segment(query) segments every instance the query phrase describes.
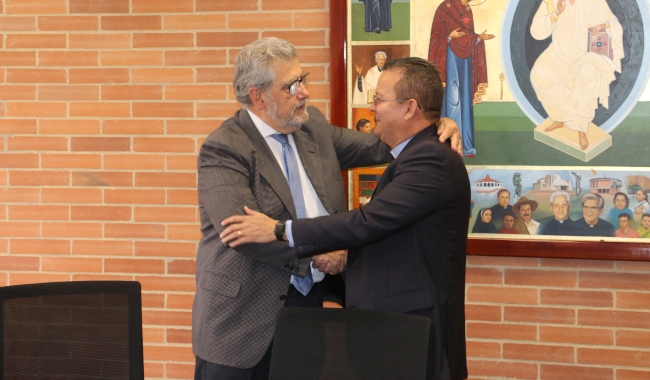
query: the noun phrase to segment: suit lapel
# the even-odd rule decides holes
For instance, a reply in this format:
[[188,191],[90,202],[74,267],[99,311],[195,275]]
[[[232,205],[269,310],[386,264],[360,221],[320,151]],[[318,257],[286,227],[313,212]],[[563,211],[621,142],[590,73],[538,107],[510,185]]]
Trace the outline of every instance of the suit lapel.
[[301,129],[293,134],[301,161],[307,175],[318,197],[325,208],[330,214],[333,212],[328,205],[326,194],[326,188],[323,173],[319,147],[313,140],[309,138],[308,134]]
[[273,190],[281,200],[294,219],[297,219],[295,207],[288,182],[282,170],[264,138],[259,132],[252,121],[247,111],[243,109],[239,111],[239,124],[248,137],[257,152],[258,164],[258,168],[261,176],[265,178]]

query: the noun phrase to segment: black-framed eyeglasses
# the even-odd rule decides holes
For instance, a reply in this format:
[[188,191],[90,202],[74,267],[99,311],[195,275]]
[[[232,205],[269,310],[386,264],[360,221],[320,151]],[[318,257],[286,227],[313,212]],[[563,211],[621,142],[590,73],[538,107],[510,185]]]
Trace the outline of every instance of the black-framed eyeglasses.
[[377,107],[378,104],[382,102],[391,101],[403,101],[414,100],[419,109],[421,109],[421,108],[417,100],[410,98],[405,98],[385,99],[381,99],[379,98],[375,95],[373,95],[373,103],[374,107]]
[[308,79],[309,73],[305,73],[290,83],[282,87],[282,89],[284,89],[288,90],[290,95],[293,96],[297,94],[301,83],[306,88],[308,85]]

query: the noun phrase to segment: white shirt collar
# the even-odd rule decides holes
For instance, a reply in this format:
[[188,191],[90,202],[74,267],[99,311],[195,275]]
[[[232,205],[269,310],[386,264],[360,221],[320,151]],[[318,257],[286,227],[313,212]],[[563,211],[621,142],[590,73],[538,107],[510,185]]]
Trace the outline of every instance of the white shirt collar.
[[262,136],[265,138],[269,136],[274,134],[278,134],[279,132],[274,129],[266,123],[260,118],[258,116],[248,109],[246,109],[254,124]]

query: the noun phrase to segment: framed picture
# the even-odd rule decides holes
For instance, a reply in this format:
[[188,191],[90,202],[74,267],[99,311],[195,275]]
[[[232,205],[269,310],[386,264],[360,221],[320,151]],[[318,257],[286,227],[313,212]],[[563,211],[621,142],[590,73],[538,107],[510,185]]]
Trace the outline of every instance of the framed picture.
[[[468,81],[466,87],[470,89],[467,106],[472,123],[460,123],[465,160],[472,187],[472,211],[469,234],[468,254],[484,255],[629,260],[650,260],[650,240],[641,239],[644,228],[650,233],[649,205],[644,204],[650,190],[650,172],[646,145],[650,135],[644,126],[650,107],[650,92],[646,88],[650,68],[650,13],[646,0],[594,0],[578,9],[568,9],[565,18],[577,11],[591,16],[575,21],[587,25],[579,37],[589,55],[580,62],[571,64],[597,70],[605,78],[596,87],[583,88],[586,112],[577,112],[565,93],[576,87],[568,80],[558,82],[550,89],[557,99],[548,99],[540,85],[550,83],[548,68],[556,57],[549,57],[552,37],[539,30],[538,20],[560,10],[558,0],[547,3],[542,0],[523,2],[500,0],[481,1],[451,0],[378,0],[382,13],[368,14],[362,0],[331,0],[331,45],[332,97],[349,106],[332,109],[332,123],[359,129],[363,123],[371,130],[373,121],[368,103],[373,91],[372,69],[382,66],[382,61],[401,56],[420,56],[445,68],[443,75],[455,75],[453,83]],[[349,176],[351,207],[359,207],[366,201],[381,169],[354,169]],[[464,31],[478,47],[463,53],[450,44],[454,30]],[[586,114],[578,128],[562,112]],[[474,228],[490,215],[496,230]],[[468,80],[458,68],[465,64],[470,65],[474,76]],[[611,18],[593,26],[595,14],[609,14]],[[585,69],[572,74],[572,80],[584,80],[589,70]],[[513,219],[525,233],[508,233]],[[462,59],[468,54],[473,58],[466,64]],[[573,106],[564,111],[562,102]],[[572,228],[559,221],[569,220]],[[455,89],[446,85],[446,93]]]

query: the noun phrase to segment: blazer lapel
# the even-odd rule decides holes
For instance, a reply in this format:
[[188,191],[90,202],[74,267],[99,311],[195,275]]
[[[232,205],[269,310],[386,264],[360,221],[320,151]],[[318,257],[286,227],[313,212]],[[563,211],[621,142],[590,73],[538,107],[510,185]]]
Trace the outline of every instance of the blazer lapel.
[[325,208],[331,215],[332,211],[327,202],[326,189],[322,167],[321,158],[319,147],[304,131],[300,130],[293,134],[301,161],[307,175],[318,197]]

